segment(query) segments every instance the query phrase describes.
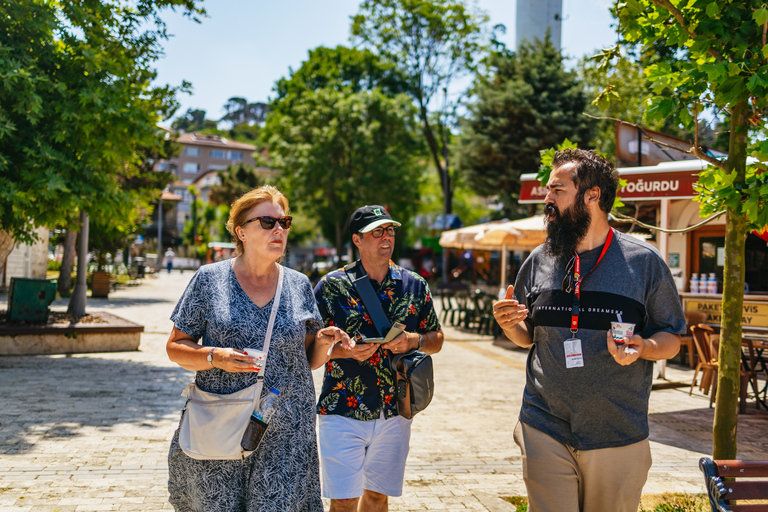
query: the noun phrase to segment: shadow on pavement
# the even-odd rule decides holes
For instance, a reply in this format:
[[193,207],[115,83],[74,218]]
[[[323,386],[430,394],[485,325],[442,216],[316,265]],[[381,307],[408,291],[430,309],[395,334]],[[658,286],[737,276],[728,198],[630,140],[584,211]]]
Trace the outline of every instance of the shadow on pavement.
[[[88,297],[86,309],[95,308],[118,308],[136,306],[160,304],[170,304],[172,309],[176,302],[172,302],[164,299],[126,297],[104,298],[94,298]],[[69,299],[62,299],[60,298],[52,303],[52,307],[67,307],[69,303]]]
[[0,454],[20,454],[32,450],[39,441],[56,438],[76,438],[88,435],[80,432],[86,427],[93,427],[108,434],[120,430],[121,425],[152,429],[177,417],[184,401],[180,394],[191,379],[191,373],[179,367],[159,367],[129,360],[131,353],[121,353],[121,360],[95,357],[31,356],[10,356],[0,357],[0,447]]
[[[704,408],[649,414],[651,441],[686,450],[708,454],[712,454],[712,433],[714,417],[714,408]],[[768,436],[764,435],[768,428],[768,410],[757,410],[751,402],[746,413],[738,415],[737,440],[739,458],[768,460]]]

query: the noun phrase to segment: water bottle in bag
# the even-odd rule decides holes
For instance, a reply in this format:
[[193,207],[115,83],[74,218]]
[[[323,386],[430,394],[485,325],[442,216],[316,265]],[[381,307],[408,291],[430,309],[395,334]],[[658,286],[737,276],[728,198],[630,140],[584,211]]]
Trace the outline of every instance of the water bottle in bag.
[[254,412],[250,418],[249,424],[245,432],[240,446],[246,451],[252,451],[256,450],[267,428],[269,420],[274,412],[275,402],[280,393],[276,388],[271,388],[269,393],[261,402],[258,410]]

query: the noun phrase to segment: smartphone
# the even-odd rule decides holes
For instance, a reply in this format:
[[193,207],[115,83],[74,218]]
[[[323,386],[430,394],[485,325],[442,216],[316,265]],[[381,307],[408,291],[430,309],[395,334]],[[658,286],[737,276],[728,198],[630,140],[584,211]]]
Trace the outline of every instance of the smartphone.
[[363,343],[370,343],[383,344],[387,342],[388,341],[384,339],[386,338],[378,337],[372,337],[368,338],[364,337],[358,342]]

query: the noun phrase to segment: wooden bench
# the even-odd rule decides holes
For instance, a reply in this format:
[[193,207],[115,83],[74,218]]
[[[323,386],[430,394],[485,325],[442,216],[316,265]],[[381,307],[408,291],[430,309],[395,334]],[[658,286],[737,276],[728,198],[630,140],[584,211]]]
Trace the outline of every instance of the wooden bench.
[[[700,458],[699,465],[705,477],[705,485],[710,503],[712,512],[768,512],[768,461],[726,460],[714,460],[707,458]],[[743,500],[762,501],[762,503],[743,503]]]

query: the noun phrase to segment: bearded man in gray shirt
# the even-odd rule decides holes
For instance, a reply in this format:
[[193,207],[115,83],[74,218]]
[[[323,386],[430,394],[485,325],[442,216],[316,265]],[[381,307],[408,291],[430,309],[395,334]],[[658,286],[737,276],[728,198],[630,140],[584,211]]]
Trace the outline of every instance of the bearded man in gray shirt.
[[[636,512],[651,463],[647,415],[654,361],[672,358],[678,351],[686,323],[671,273],[657,250],[646,243],[612,229],[607,220],[618,188],[618,175],[612,164],[591,150],[562,150],[555,155],[545,200],[547,241],[533,251],[520,269],[514,286],[508,287],[505,298],[494,304],[494,316],[508,338],[521,347],[530,347],[522,409],[513,437],[523,453],[523,467],[530,512]],[[634,335],[617,344],[611,336],[611,321],[635,323]]]

